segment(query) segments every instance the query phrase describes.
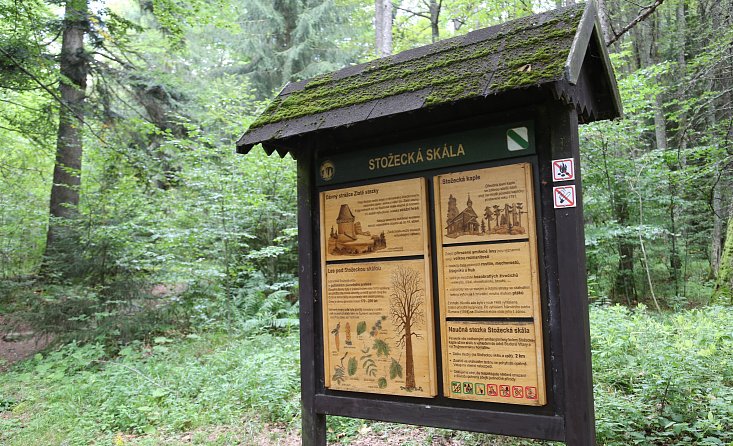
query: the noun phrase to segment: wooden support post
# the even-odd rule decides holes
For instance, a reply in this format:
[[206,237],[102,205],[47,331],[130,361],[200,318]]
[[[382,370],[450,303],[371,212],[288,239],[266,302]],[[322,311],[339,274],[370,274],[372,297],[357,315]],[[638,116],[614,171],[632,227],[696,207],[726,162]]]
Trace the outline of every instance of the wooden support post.
[[570,446],[595,446],[595,433],[589,325],[584,236],[577,112],[571,107],[557,104],[549,107],[547,115],[550,126],[550,148],[552,159],[574,158],[576,169],[574,182],[564,182],[556,185],[576,184],[576,197],[577,207],[554,209],[558,265],[557,278],[561,331],[562,359],[564,397],[562,403],[564,413],[566,444]]
[[297,164],[298,212],[299,280],[300,322],[301,393],[302,415],[302,446],[326,446],[326,415],[316,413],[315,402],[318,375],[315,370],[322,365],[316,364],[315,325],[315,307],[317,303],[316,292],[313,285],[317,282],[315,263],[313,256],[314,248],[314,210],[319,208],[314,203],[313,165],[314,159],[309,156],[302,156]]

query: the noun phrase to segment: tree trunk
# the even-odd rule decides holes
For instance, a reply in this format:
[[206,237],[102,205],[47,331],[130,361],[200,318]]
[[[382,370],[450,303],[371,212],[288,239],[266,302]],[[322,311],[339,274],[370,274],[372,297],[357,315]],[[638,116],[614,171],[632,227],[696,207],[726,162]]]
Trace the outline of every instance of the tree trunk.
[[600,21],[601,29],[603,36],[604,41],[607,45],[613,37],[613,33],[610,18],[607,7],[606,0],[597,0],[598,10]]
[[[712,206],[713,208],[713,227],[711,245],[711,256],[710,260],[712,273],[715,274],[721,270],[721,260],[723,252],[723,246],[725,238],[724,228],[725,222],[724,218],[723,199],[721,190],[725,183],[721,178],[713,190]],[[732,235],[729,231],[728,238]]]
[[[658,29],[656,17],[655,15],[648,20],[643,22],[642,33],[644,40],[638,43],[641,66],[643,68],[654,66],[658,62],[657,41],[657,35]],[[656,147],[661,150],[667,150],[668,146],[666,124],[661,93],[655,92],[653,97],[654,117],[654,123]],[[660,83],[661,79],[657,78],[657,83]]]
[[391,0],[375,0],[375,20],[376,42],[376,53],[377,57],[384,57],[392,54],[392,28],[393,16]]
[[[634,273],[634,244],[623,235],[618,237],[618,253],[619,257],[617,270],[612,291],[612,301],[615,303],[625,303],[630,306],[637,300]],[[620,225],[625,226],[629,224],[629,213],[628,204],[625,197],[621,197],[619,193],[614,198],[614,218]]]
[[[678,187],[676,173],[679,168],[683,168],[685,163],[685,152],[687,148],[686,128],[687,124],[686,114],[682,110],[679,116],[679,125],[676,131],[677,151],[676,161],[673,156],[668,157],[669,161],[667,165],[669,172],[668,180],[670,197],[669,202],[670,232],[670,260],[669,264],[670,272],[669,278],[674,283],[675,295],[680,296],[679,286],[682,263],[677,244],[677,222],[680,216],[679,206],[677,205]],[[680,0],[676,10],[677,27],[676,38],[678,69],[678,79],[684,79],[686,74],[686,62],[685,51],[686,35],[685,0]],[[684,100],[686,83],[679,82],[678,98],[682,104]]]
[[50,218],[47,234],[46,256],[54,252],[58,243],[60,226],[55,218],[72,219],[77,215],[79,200],[79,188],[81,180],[83,109],[88,69],[87,57],[84,51],[83,40],[88,28],[87,5],[86,0],[68,0],[65,6],[64,25],[60,58],[60,95],[62,104],[60,108],[56,156],[50,199]]
[[440,39],[439,30],[439,20],[441,9],[442,4],[442,0],[440,2],[437,0],[430,0],[429,10],[430,14],[431,29],[432,35],[432,43],[436,42]]
[[733,303],[733,202],[729,210],[727,231],[719,269],[715,287],[714,296],[726,298],[729,303]]
[[279,13],[283,20],[283,27],[280,33],[276,33],[277,47],[277,51],[281,52],[280,61],[281,70],[279,81],[280,85],[273,85],[273,88],[280,87],[292,80],[293,74],[298,72],[302,69],[302,65],[298,63],[298,59],[288,58],[285,54],[293,45],[293,36],[298,24],[299,11],[297,2],[286,0],[276,0],[272,7]]
[[413,348],[412,343],[411,322],[408,318],[405,325],[405,346],[406,350],[405,383],[405,387],[408,389],[415,389],[416,387],[414,367]]

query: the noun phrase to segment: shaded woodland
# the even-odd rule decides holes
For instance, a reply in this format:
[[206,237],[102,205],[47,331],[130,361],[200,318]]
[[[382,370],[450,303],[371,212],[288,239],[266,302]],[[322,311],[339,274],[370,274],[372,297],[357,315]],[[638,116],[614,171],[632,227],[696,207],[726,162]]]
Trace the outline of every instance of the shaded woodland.
[[[3,279],[41,281],[45,293],[56,293],[44,285],[77,286],[97,304],[128,301],[154,283],[183,283],[209,297],[234,303],[248,281],[259,281],[261,285],[292,284],[295,264],[294,174],[292,161],[268,158],[259,153],[246,158],[233,155],[233,143],[272,96],[287,83],[345,66],[560,5],[556,2],[453,0],[410,1],[302,0],[180,3],[173,0],[91,2],[80,0],[59,3],[36,1],[2,2],[0,121],[1,154],[0,273]],[[626,1],[601,1],[604,30],[616,67],[627,119],[584,126],[582,133],[590,282],[593,300],[631,305],[641,302],[658,308],[681,308],[731,299],[731,252],[724,244],[733,209],[731,190],[733,62],[730,0],[666,0],[640,8]]]
[[[45,0],[0,0],[0,312],[55,338],[58,346],[74,339],[97,361],[141,342],[165,349],[172,335],[208,330],[236,333],[280,333],[298,326],[295,163],[256,149],[246,156],[234,154],[235,142],[269,102],[288,83],[574,2],[566,0]],[[625,119],[582,126],[581,141],[589,289],[595,323],[612,333],[622,329],[610,322],[614,317],[635,328],[654,324],[634,310],[643,307],[676,321],[676,313],[713,328],[733,303],[733,0],[599,0],[604,37],[613,60],[625,111]],[[693,398],[664,384],[681,379],[671,371],[645,398],[657,405],[638,419],[666,416],[669,423],[687,423],[677,434],[679,442],[697,418],[727,413],[718,428],[729,433],[733,414],[720,408],[678,410],[681,421],[667,414],[674,398]],[[609,444],[635,444],[609,420],[600,431]],[[602,341],[609,351],[628,352],[621,337]],[[700,334],[692,328],[658,322],[661,331],[689,330],[691,339]],[[639,424],[635,429],[649,436],[672,428]],[[111,424],[110,431],[142,431],[145,425]],[[292,351],[276,342],[280,357],[294,357]],[[609,385],[613,392],[631,385],[631,381]],[[598,403],[619,404],[608,392]],[[696,440],[673,444],[724,444],[701,442],[707,432]],[[609,367],[622,367],[606,356],[600,360]]]

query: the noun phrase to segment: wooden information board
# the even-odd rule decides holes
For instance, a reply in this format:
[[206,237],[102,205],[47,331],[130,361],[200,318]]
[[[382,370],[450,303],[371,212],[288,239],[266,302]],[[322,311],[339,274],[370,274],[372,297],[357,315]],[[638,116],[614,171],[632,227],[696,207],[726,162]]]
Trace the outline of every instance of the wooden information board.
[[414,179],[328,191],[320,193],[322,228],[323,325],[325,386],[330,389],[411,396],[430,397],[437,394],[430,259],[426,234],[428,233],[426,188],[424,179]]
[[436,232],[441,331],[443,349],[444,393],[450,398],[528,405],[544,405],[546,401],[537,252],[531,163],[519,163],[505,166],[440,175],[434,178],[435,192]]

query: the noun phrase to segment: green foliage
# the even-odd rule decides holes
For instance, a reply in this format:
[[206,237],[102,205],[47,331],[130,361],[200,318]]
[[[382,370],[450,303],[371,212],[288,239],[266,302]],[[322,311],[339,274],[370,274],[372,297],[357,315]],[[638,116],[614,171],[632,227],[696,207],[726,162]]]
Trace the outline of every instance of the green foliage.
[[728,309],[720,307],[682,312],[664,317],[650,315],[643,307],[633,311],[619,306],[591,311],[592,341],[598,438],[600,443],[608,446],[662,444],[692,445],[699,444],[726,444],[733,441],[733,338],[729,329],[733,324],[733,317]]
[[277,330],[297,328],[299,323],[299,304],[291,291],[287,289],[282,289],[266,294],[261,291],[252,292],[251,289],[242,289],[237,300],[243,308],[239,316],[243,321],[243,327],[245,331],[260,330]]
[[[185,339],[161,335],[147,344],[136,342],[122,349],[116,358],[109,358],[101,344],[69,344],[56,351],[37,356],[0,375],[0,442],[9,446],[32,444],[87,444],[122,433],[197,431],[211,425],[225,425],[255,419],[296,423],[299,411],[298,342],[295,332],[282,338],[266,333],[243,337],[227,333],[190,335]],[[729,329],[733,324],[733,316],[724,306],[659,315],[650,313],[642,307],[633,310],[617,307],[591,307],[591,320],[598,445],[681,445],[726,444],[733,441],[733,339]],[[365,427],[364,421],[329,416],[328,423],[330,441],[347,441]],[[493,436],[454,433],[465,444],[490,444],[497,441]],[[512,439],[512,445],[537,443]],[[387,386],[387,377],[380,377],[376,384]],[[344,380],[348,372],[341,366]]]
[[[349,48],[354,30],[365,27],[365,23],[355,24],[349,20],[350,13],[356,9],[350,2],[331,0],[299,0],[276,2],[265,0],[245,0],[239,8],[233,4],[221,12],[234,18],[238,26],[233,30],[216,30],[218,43],[227,53],[234,52],[241,56],[229,68],[230,72],[247,74],[261,99],[266,99],[290,81],[301,80],[334,70],[356,60],[354,49]],[[205,33],[211,30],[202,29]]]
[[387,384],[387,381],[385,377],[380,377],[377,383],[379,388],[382,389],[386,388]]
[[[278,337],[262,334],[255,338],[234,338],[230,335],[207,334],[183,340],[159,338],[156,345],[136,343],[121,350],[118,358],[107,359],[100,344],[79,345],[70,344],[46,356],[38,355],[13,371],[0,375],[0,413],[0,442],[8,445],[53,444],[83,445],[118,432],[151,433],[157,430],[180,431],[207,425],[239,422],[243,416],[264,421],[291,422],[299,413],[299,385],[297,336]],[[13,421],[24,417],[30,420],[23,428]]]

